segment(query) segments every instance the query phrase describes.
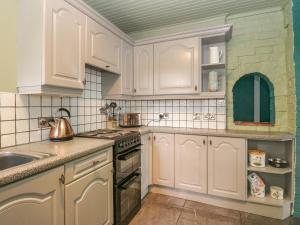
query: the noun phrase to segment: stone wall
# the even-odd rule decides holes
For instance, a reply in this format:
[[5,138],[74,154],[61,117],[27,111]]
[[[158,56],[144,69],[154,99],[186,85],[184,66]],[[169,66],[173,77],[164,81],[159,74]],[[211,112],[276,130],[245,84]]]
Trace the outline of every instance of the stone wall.
[[[227,17],[227,23],[233,24],[233,35],[227,46],[227,127],[230,129],[270,131],[295,131],[295,109],[292,107],[295,103],[295,93],[293,73],[291,69],[287,69],[287,64],[291,66],[291,62],[287,63],[287,59],[291,60],[287,55],[290,51],[292,43],[287,41],[288,35],[288,30],[286,27],[284,14],[281,9],[270,9],[259,12],[240,15],[235,15]],[[242,76],[254,72],[259,72],[265,75],[270,79],[274,86],[275,96],[275,125],[270,127],[264,126],[251,126],[235,125],[233,119],[233,110],[232,89],[236,81]]]

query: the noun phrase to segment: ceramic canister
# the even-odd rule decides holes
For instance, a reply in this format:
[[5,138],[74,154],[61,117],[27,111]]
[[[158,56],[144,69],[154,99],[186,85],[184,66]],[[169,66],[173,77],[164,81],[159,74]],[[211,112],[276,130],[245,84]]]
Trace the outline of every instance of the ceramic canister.
[[275,186],[271,186],[270,189],[270,193],[272,198],[280,200],[282,200],[284,196],[284,189],[280,188],[282,187]]
[[249,164],[254,167],[265,167],[265,163],[266,153],[264,151],[260,150],[249,150],[248,155],[249,153]]
[[217,71],[210,71],[208,75],[208,91],[213,92],[218,91],[219,87],[218,80],[218,75]]
[[218,49],[220,48],[217,46],[211,46],[213,47],[209,47],[210,57],[210,64],[215,64],[220,63],[220,62],[222,55],[222,51]]
[[261,198],[265,197],[265,184],[261,177],[256,174],[257,173],[252,172],[252,173],[248,175],[248,179],[250,184],[250,188],[251,194],[252,196]]

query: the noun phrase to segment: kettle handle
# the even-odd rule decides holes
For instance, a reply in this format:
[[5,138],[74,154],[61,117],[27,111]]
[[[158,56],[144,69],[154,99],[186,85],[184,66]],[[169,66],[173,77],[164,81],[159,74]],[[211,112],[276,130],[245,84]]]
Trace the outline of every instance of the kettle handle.
[[68,117],[71,118],[71,116],[70,111],[65,108],[59,108],[57,112],[62,112],[62,111],[67,113]]

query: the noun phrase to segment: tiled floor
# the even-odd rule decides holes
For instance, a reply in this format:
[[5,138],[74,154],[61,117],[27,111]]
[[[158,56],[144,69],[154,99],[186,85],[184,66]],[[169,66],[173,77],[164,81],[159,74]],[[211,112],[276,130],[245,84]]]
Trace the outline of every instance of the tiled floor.
[[142,208],[129,225],[300,225],[300,219],[290,218],[283,221],[260,216],[255,215],[233,210],[216,207],[201,203],[186,200],[163,195],[150,193],[144,200]]

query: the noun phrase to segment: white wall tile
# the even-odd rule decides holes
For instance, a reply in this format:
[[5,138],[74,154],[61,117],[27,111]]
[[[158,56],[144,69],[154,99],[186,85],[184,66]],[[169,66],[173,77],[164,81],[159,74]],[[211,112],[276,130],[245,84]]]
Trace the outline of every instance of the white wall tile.
[[29,132],[25,132],[23,133],[17,133],[16,136],[16,144],[19,145],[29,143]]
[[16,132],[22,132],[29,131],[29,120],[17,120],[16,123]]
[[[29,119],[29,108],[25,107],[22,107],[14,109],[16,110],[16,120],[25,119]],[[2,111],[4,109],[1,109],[1,113]]]
[[51,100],[51,96],[42,96],[42,106],[46,106],[50,107],[52,103]]
[[4,121],[2,122],[1,123],[1,135],[6,134],[10,134],[15,133],[15,121]]
[[41,117],[41,107],[30,107],[29,110],[29,114],[31,119],[37,118]]
[[31,131],[30,134],[30,142],[37,142],[42,141],[41,130],[36,130],[38,131]]
[[1,135],[1,146],[2,148],[12,146],[16,144],[15,139],[16,138],[15,134],[10,134],[8,135]]
[[1,107],[11,107],[15,106],[15,94],[11,93],[0,93],[0,103]]
[[41,96],[34,95],[30,95],[29,100],[30,106],[41,106]]
[[10,108],[1,108],[1,121],[10,120],[15,120],[15,108],[12,108],[8,107]]
[[27,107],[29,103],[29,96],[27,95],[22,95],[16,94],[16,106],[19,107]]

